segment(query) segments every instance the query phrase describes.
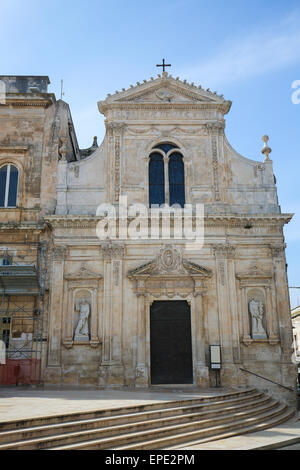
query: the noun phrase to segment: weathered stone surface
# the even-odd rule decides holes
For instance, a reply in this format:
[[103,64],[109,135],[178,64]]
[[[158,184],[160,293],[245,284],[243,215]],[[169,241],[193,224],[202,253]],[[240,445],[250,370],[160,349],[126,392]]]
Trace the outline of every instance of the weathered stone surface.
[[[15,96],[9,94],[10,106],[0,106],[0,163],[10,160],[20,167],[19,203],[16,209],[3,209],[0,213],[2,226],[8,221],[17,222],[17,226],[3,233],[2,243],[7,245],[19,255],[22,251],[29,253],[24,234],[39,241],[43,229],[39,228],[32,234],[20,229],[22,222],[45,223],[43,236],[49,243],[49,266],[48,345],[45,376],[47,382],[52,383],[147,387],[151,384],[150,341],[149,320],[151,304],[156,300],[186,300],[190,306],[194,384],[200,387],[215,386],[215,372],[209,369],[209,344],[220,344],[222,349],[221,383],[225,386],[240,386],[253,385],[293,401],[293,394],[241,370],[243,368],[289,387],[295,387],[296,370],[291,360],[292,335],[285,263],[283,227],[291,218],[291,214],[281,214],[271,160],[255,161],[243,157],[233,150],[225,136],[225,114],[229,111],[231,103],[222,97],[175,79],[165,73],[161,77],[113,95],[98,103],[99,109],[106,117],[106,135],[101,145],[81,158],[67,105],[44,92],[39,98],[40,106],[33,106],[31,94],[25,92],[22,108],[13,103]],[[184,240],[110,240],[101,243],[96,234],[97,221],[96,210],[100,203],[117,204],[122,195],[128,196],[128,204],[141,203],[149,206],[148,163],[151,149],[162,142],[174,143],[181,151],[185,167],[186,204],[205,203],[205,242],[202,249],[187,247]],[[88,344],[76,344],[74,337],[75,322],[74,306],[78,297],[88,295],[91,308]],[[250,302],[253,297],[262,306],[263,317],[262,324],[267,338],[258,338],[252,334]],[[174,263],[168,269],[168,256],[173,257]],[[23,244],[14,245],[17,236]]]

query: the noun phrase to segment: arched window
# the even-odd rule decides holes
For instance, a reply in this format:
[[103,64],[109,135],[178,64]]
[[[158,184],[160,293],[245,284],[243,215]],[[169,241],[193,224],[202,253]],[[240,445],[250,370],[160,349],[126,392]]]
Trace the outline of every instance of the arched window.
[[153,153],[150,155],[149,172],[149,203],[150,207],[155,204],[159,204],[160,205],[165,203],[165,190],[164,171],[164,167],[163,156],[159,153]]
[[0,170],[0,207],[5,208],[16,207],[17,201],[18,176],[18,169],[14,165],[8,164],[1,167]]
[[184,171],[184,166],[183,159],[181,154],[176,152],[171,154],[169,158],[169,205],[178,204],[182,207],[184,207],[185,201]]
[[[175,204],[185,207],[185,183],[184,164],[183,157],[178,146],[168,142],[164,142],[154,146],[150,155],[149,170],[149,201],[150,207],[154,204],[158,204],[160,205],[166,203],[171,206]],[[168,175],[168,181],[165,181],[167,173]]]

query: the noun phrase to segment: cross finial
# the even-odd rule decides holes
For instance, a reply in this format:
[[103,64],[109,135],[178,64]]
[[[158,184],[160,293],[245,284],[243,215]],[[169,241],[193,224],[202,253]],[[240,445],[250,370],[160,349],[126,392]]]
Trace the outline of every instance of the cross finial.
[[165,63],[165,59],[162,59],[162,64],[158,64],[155,66],[159,67],[163,67],[163,72],[165,72],[165,67],[170,67],[171,65],[172,64],[167,64]]

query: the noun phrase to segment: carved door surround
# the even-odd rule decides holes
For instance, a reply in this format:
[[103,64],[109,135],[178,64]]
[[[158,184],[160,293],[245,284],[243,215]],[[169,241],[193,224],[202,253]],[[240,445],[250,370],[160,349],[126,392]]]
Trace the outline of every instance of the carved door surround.
[[[242,341],[246,346],[250,345],[254,342],[266,342],[272,345],[279,343],[276,309],[276,306],[274,288],[274,277],[272,272],[265,272],[260,270],[255,264],[247,271],[235,275],[239,282],[239,287],[241,294],[241,310],[243,330],[242,337]],[[250,332],[249,309],[249,302],[255,293],[264,304],[265,308],[265,320],[267,339],[252,339]]]
[[190,306],[191,314],[193,360],[193,368],[194,382],[205,387],[209,382],[209,374],[205,359],[205,349],[208,341],[207,336],[207,329],[205,325],[205,313],[203,307],[203,297],[206,292],[206,283],[213,276],[211,271],[183,258],[179,249],[168,244],[161,248],[157,257],[151,262],[132,270],[128,274],[129,279],[134,282],[134,291],[138,298],[138,334],[136,376],[136,387],[146,387],[150,385],[150,311],[152,303],[156,300],[186,300]]
[[[99,309],[101,308],[99,304],[99,294],[102,289],[102,275],[92,272],[82,263],[78,271],[64,275],[64,287],[63,310],[64,314],[63,319],[63,345],[67,348],[72,348],[73,345],[85,344],[90,344],[91,347],[96,347],[100,344],[99,333]],[[74,319],[74,311],[76,307],[76,300],[78,295],[84,295],[90,299],[90,343],[74,341],[74,330],[75,326]]]

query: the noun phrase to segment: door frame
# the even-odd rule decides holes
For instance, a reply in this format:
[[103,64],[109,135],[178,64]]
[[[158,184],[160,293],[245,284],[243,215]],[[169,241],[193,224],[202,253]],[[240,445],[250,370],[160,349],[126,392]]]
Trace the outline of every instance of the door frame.
[[[180,301],[181,302],[185,302],[189,308],[189,315],[191,339],[190,344],[191,355],[192,367],[192,375],[191,377],[192,381],[189,385],[195,384],[194,383],[194,366],[193,355],[192,334],[192,325],[191,304],[185,299],[176,299],[172,298],[172,299],[165,300],[161,300],[155,299],[149,306],[149,338],[150,336],[149,345],[149,356],[150,354],[149,363],[149,379],[151,386],[155,384],[152,383],[151,376],[151,307],[153,306],[154,302],[176,302]],[[173,382],[176,383],[180,384],[180,382]],[[161,384],[164,385],[169,385],[167,384]]]
[[151,360],[150,327],[150,313],[151,305],[156,301],[170,301],[183,300],[187,302],[190,308],[191,328],[191,337],[192,359],[192,363],[193,381],[191,385],[195,385],[196,381],[197,358],[196,355],[196,326],[195,303],[195,298],[191,294],[184,298],[184,297],[179,295],[175,295],[171,298],[166,295],[162,295],[158,297],[149,295],[146,301],[146,326],[145,324],[146,330],[145,340],[146,352],[146,363],[148,374],[148,386],[151,386]]

